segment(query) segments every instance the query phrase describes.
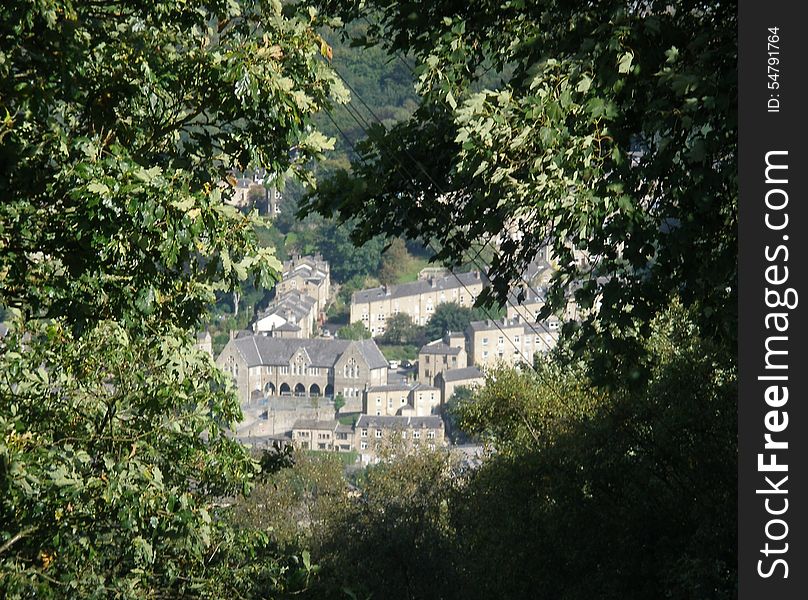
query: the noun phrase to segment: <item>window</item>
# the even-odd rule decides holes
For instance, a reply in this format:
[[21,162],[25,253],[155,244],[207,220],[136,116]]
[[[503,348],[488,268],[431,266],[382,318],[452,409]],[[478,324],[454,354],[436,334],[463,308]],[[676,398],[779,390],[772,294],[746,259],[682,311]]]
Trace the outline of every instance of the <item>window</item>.
[[498,345],[503,345],[504,343],[504,339],[501,335],[498,339]]
[[288,366],[281,366],[280,369],[280,373],[284,375],[288,374]]
[[488,345],[488,339],[487,337],[483,337],[482,340],[482,345],[484,346]]
[[381,405],[381,397],[377,397],[376,402],[377,405]]
[[435,432],[431,430],[430,430],[427,435],[428,439],[435,439]]
[[520,338],[517,334],[517,336],[514,336],[514,342],[518,344],[520,340]]
[[405,431],[403,431],[401,435],[402,440],[407,438],[407,432]]
[[368,445],[366,441],[362,441],[360,445],[360,448],[363,450],[367,449]]
[[393,404],[393,400],[392,398],[388,398],[388,408],[392,408]]
[[361,437],[365,438],[368,437],[368,429],[364,428],[361,431]]
[[375,437],[378,438],[382,438],[382,430],[380,429],[376,429],[375,432]]
[[379,409],[377,409],[376,414],[376,416],[381,416],[381,410]]
[[403,396],[400,401],[403,406],[406,402],[406,400]]
[[413,431],[412,435],[413,439],[420,439],[420,431]]
[[482,355],[484,360],[485,359],[488,357],[488,353],[487,351],[483,351]]

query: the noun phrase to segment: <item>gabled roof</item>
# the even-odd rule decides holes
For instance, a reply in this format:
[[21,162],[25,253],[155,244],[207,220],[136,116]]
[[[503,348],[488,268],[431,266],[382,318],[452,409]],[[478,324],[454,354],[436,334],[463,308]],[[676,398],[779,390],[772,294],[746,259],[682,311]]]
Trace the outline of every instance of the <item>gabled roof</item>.
[[294,422],[293,429],[314,429],[334,431],[338,428],[339,424],[337,421],[333,420],[329,421],[325,421],[309,419],[299,419]]
[[421,347],[418,354],[448,355],[458,355],[461,351],[461,349],[456,347],[451,347],[442,340],[435,340],[437,341],[430,342]]
[[386,367],[387,363],[373,340],[356,341],[318,338],[314,339],[295,339],[271,337],[260,335],[250,335],[230,340],[228,347],[232,346],[244,359],[248,367],[267,365],[288,365],[296,352],[303,347],[312,361],[308,364],[317,367],[333,367],[343,353],[351,347],[356,347],[360,354],[371,369]]
[[415,429],[427,428],[434,429],[443,429],[443,423],[441,417],[436,415],[419,417],[409,416],[383,416],[361,415],[356,424],[357,429],[370,427],[380,429],[397,429],[399,430],[412,428]]
[[440,375],[445,382],[451,382],[475,379],[480,379],[485,378],[480,369],[475,366],[467,367],[446,370]]

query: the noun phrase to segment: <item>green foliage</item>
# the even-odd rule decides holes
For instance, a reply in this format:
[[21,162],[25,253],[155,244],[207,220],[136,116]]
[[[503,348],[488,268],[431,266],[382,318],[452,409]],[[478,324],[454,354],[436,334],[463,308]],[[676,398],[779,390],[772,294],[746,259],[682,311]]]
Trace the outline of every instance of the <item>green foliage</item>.
[[[380,234],[430,240],[440,245],[439,259],[457,265],[476,241],[500,234],[511,224],[524,235],[504,240],[489,269],[493,286],[481,301],[503,300],[541,246],[550,243],[559,271],[547,304],[547,313],[564,307],[564,288],[573,281],[585,281],[574,295],[584,309],[598,300],[601,307],[580,327],[578,352],[596,343],[602,350],[590,357],[601,374],[619,378],[633,371],[651,320],[677,293],[687,306],[700,305],[699,322],[707,335],[721,337],[733,349],[736,332],[737,174],[737,13],[735,3],[671,3],[653,0],[638,6],[619,0],[587,4],[546,1],[530,3],[441,0],[417,7],[397,0],[346,2],[320,1],[326,13],[338,15],[345,21],[371,14],[375,20],[368,39],[395,53],[404,53],[416,60],[420,106],[409,120],[388,130],[372,129],[353,166],[351,185],[326,186],[304,206],[308,210],[336,212],[344,219],[355,219],[354,237],[358,242]],[[503,79],[494,89],[479,86],[491,69]],[[591,256],[590,265],[575,260],[574,249]]]
[[346,402],[344,396],[339,392],[334,399],[334,408],[337,413],[345,406]]
[[322,558],[323,576],[321,584],[312,589],[311,597],[342,597],[342,588],[346,587],[361,597],[385,598],[390,600],[413,598],[447,598],[455,597],[451,587],[454,582],[446,576],[455,570],[451,564],[453,539],[447,503],[454,486],[448,475],[454,463],[446,452],[422,450],[396,460],[368,467],[360,486],[361,496],[346,503],[326,521],[321,524],[322,530],[315,543],[316,553]]
[[[481,561],[479,553],[464,558],[466,580],[478,596],[597,598],[734,598],[736,593],[736,372],[731,360],[720,348],[701,338],[692,315],[676,307],[651,325],[652,334],[646,345],[650,378],[640,389],[604,391],[593,387],[580,367],[546,368],[537,374],[500,371],[488,375],[487,384],[473,400],[459,405],[460,427],[489,441],[498,451],[471,479],[455,519],[458,535],[469,548],[487,548]],[[529,555],[535,567],[516,579],[504,565],[519,565]]]
[[371,339],[371,333],[363,323],[359,322],[355,322],[340,328],[337,332],[337,338],[348,340],[356,340]]
[[425,326],[425,331],[426,339],[431,341],[443,337],[447,331],[460,332],[464,332],[472,321],[476,321],[488,319],[491,312],[480,308],[474,308],[464,307],[454,302],[438,304],[429,320]]
[[294,456],[294,467],[279,469],[256,486],[251,495],[240,499],[230,513],[229,517],[236,526],[267,532],[275,543],[282,548],[293,551],[310,546],[326,520],[338,511],[347,499],[347,488],[343,473],[343,464],[338,455],[329,453],[313,453],[297,452]]
[[0,126],[0,304],[11,309],[11,331],[0,347],[0,590],[2,597],[263,597],[301,590],[315,569],[307,556],[280,558],[264,534],[233,530],[220,518],[220,500],[247,492],[258,468],[245,449],[225,436],[223,430],[241,417],[234,387],[205,354],[195,351],[189,329],[199,327],[216,291],[228,292],[249,279],[258,288],[272,284],[281,265],[271,250],[256,243],[254,216],[246,216],[222,201],[231,193],[225,181],[228,170],[258,163],[276,173],[311,178],[305,166],[331,144],[311,126],[311,117],[340,87],[320,57],[319,19],[278,2],[194,0],[188,2],[4,3],[0,9],[0,101],[5,118]]
[[379,343],[379,348],[380,350],[388,361],[396,360],[401,361],[405,360],[410,361],[415,361],[417,358],[420,346],[408,344],[402,345]]
[[405,313],[397,313],[389,317],[386,321],[385,333],[381,336],[381,341],[386,344],[399,345],[414,345],[419,347],[425,343],[427,339],[424,327],[416,325],[409,314]]

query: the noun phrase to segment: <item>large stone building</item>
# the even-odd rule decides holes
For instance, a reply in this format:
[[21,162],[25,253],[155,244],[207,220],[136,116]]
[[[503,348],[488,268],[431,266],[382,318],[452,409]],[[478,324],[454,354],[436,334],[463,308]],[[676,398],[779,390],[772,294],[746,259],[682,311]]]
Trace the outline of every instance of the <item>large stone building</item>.
[[511,319],[504,317],[500,320],[475,321],[470,324],[467,331],[469,363],[478,366],[492,366],[497,364],[514,365],[522,362],[533,363],[534,354],[545,353],[554,347],[558,339],[559,321],[554,318],[541,322],[527,322],[518,316]]
[[333,397],[340,393],[345,399],[345,411],[360,411],[362,407],[362,394],[365,387],[387,384],[388,363],[373,340],[290,339],[260,335],[243,335],[231,339],[216,360],[217,365],[232,375],[243,402],[249,402],[253,392],[268,396],[294,396],[304,398]]
[[364,324],[374,337],[382,335],[386,329],[386,319],[400,313],[408,314],[416,325],[425,325],[438,305],[448,302],[453,302],[466,307],[471,307],[483,289],[484,282],[479,270],[467,273],[453,274],[441,277],[433,277],[399,285],[384,286],[357,291],[353,294],[350,309],[350,323],[360,322]]
[[463,333],[449,332],[441,339],[430,342],[421,347],[418,356],[418,376],[420,381],[432,385],[437,375],[445,370],[466,367],[467,363],[466,341]]
[[445,445],[443,420],[438,416],[411,417],[407,416],[381,416],[361,415],[354,428],[354,448],[358,450],[363,463],[371,463],[378,460],[380,450],[386,445],[394,452],[400,449],[408,451],[423,445],[431,449]]
[[321,319],[326,310],[331,295],[330,282],[330,267],[328,262],[322,259],[321,255],[309,256],[298,256],[284,262],[282,277],[276,288],[279,296],[292,291],[296,291],[314,298],[316,305],[317,319]]

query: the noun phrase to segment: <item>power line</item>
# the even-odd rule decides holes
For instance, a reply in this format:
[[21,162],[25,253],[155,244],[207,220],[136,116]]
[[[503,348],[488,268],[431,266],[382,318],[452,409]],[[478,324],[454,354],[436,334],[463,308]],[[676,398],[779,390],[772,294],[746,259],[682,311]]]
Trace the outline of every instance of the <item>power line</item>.
[[[532,363],[525,355],[512,339],[508,336],[500,325],[497,319],[492,317],[486,308],[481,307],[489,319],[508,341],[522,358],[524,363],[528,365],[531,370],[538,374]],[[350,108],[346,104],[346,109],[349,114],[363,131],[367,134],[367,128],[368,124],[366,120],[364,126],[360,121],[360,119],[364,120],[355,109]],[[414,179],[403,164],[394,153],[390,153],[386,146],[383,146],[384,150],[389,153],[393,160],[397,163],[404,173],[410,180]],[[450,272],[465,290],[473,297],[473,293],[454,272]],[[330,114],[326,113],[331,121],[343,137],[350,143],[345,133],[336,123]],[[550,350],[550,345],[546,342],[532,326],[528,325],[534,333],[537,339],[540,339]],[[546,385],[561,399],[562,398],[549,382],[545,381]],[[429,240],[425,240],[433,251],[437,253],[437,251]],[[337,71],[337,75],[344,81],[344,79]],[[441,187],[432,181],[439,190]],[[359,155],[362,162],[365,162],[364,158]],[[361,96],[356,95],[361,101]],[[474,265],[480,267],[475,262]],[[372,110],[369,110],[373,115]]]
[[[379,118],[361,96],[332,65],[335,74],[339,77],[366,108],[369,112],[384,129],[384,125]],[[363,131],[367,134],[367,129],[370,125],[355,108],[346,106],[346,110]],[[415,166],[421,170],[440,193],[445,194],[440,186],[414,157],[404,148],[405,154]],[[384,150],[400,165],[406,177],[412,181],[415,179],[412,175],[394,153],[384,146]],[[520,282],[525,284],[528,288],[537,298],[541,295],[531,286],[529,282],[520,278]],[[541,335],[535,328],[526,318],[526,322],[537,338]],[[481,248],[476,257],[471,261],[474,266],[481,270],[481,266],[475,261],[481,253],[483,248]],[[541,322],[536,321],[536,324],[540,326],[547,334],[554,335]],[[506,303],[519,312],[517,307],[506,297]],[[542,343],[550,350],[552,349],[548,342],[541,338]],[[357,116],[363,120],[365,124],[364,126],[358,121]],[[434,248],[433,251],[437,252]]]

